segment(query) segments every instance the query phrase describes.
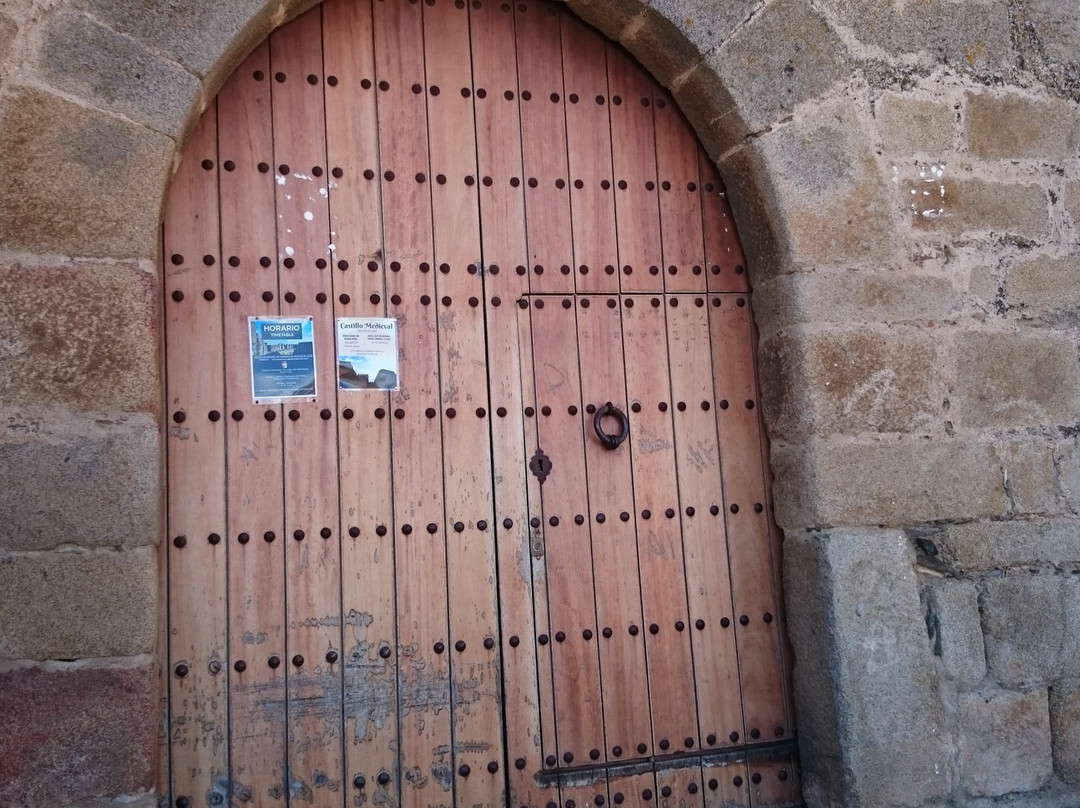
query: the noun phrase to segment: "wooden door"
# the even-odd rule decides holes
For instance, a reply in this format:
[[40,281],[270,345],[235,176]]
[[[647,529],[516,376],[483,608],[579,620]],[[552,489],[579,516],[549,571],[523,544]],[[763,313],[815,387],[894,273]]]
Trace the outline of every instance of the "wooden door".
[[[624,52],[555,4],[480,0],[328,0],[277,31],[238,68],[196,128],[167,201],[164,229],[168,483],[165,793],[177,808],[220,805],[597,806],[786,806],[800,803],[779,581],[780,536],[772,521],[753,362],[754,336],[743,257],[721,181],[670,97]],[[377,318],[397,329],[397,363],[389,383],[360,388],[340,378],[334,337],[343,318]],[[308,335],[310,377],[283,398],[260,393],[253,370],[258,319]]]

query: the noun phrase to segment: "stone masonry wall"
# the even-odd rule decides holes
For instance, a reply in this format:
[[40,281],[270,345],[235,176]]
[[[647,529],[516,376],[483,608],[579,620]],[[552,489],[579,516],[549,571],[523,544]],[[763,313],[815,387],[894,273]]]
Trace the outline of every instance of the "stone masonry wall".
[[[776,516],[785,531],[785,573],[806,799],[812,806],[1074,806],[1080,803],[1080,171],[1080,10],[1069,0],[569,0],[576,13],[628,47],[675,94],[727,181],[748,255],[759,331],[759,371],[773,467]],[[203,106],[250,48],[312,1],[0,0],[0,717],[0,805],[57,806],[152,805],[156,803],[160,583],[156,552],[162,519],[159,214],[171,171]]]

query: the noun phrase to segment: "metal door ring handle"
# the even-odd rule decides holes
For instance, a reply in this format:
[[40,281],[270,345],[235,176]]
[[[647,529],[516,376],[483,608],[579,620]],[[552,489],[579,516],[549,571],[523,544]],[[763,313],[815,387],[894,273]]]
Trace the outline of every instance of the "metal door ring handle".
[[[609,449],[615,449],[627,439],[629,432],[629,422],[627,416],[610,402],[606,402],[603,406],[599,407],[594,414],[593,424],[596,435],[604,446]],[[609,434],[602,428],[602,419],[608,416],[618,419],[620,423],[620,430],[617,435]]]

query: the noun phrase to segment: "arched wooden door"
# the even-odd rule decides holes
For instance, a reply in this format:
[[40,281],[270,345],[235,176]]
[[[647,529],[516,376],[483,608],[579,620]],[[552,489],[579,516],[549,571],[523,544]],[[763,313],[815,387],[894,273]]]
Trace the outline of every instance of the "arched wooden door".
[[167,790],[172,805],[583,806],[793,805],[799,802],[778,583],[779,536],[771,522],[753,363],[751,315],[742,255],[719,178],[671,98],[622,51],[554,4],[453,0],[330,0],[277,31],[243,63],[201,119],[172,188],[164,228],[168,442]]

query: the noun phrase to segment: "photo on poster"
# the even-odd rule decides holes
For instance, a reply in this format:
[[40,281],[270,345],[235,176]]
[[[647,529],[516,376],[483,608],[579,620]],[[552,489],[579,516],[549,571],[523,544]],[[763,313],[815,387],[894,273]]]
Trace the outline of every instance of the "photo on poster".
[[313,399],[317,396],[313,324],[312,317],[249,316],[250,351],[253,401],[258,405],[296,399]]
[[397,390],[399,386],[398,363],[397,320],[392,318],[337,318],[337,344],[338,386],[340,390]]

